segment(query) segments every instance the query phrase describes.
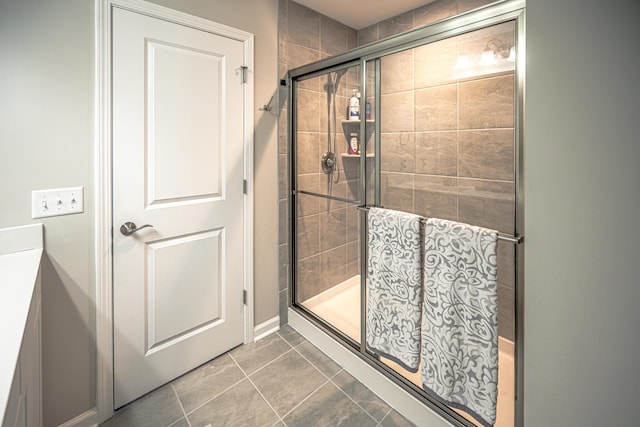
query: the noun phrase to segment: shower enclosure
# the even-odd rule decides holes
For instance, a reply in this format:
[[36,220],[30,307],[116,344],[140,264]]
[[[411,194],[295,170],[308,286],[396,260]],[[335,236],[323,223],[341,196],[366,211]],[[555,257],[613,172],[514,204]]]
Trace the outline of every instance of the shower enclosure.
[[[433,400],[421,388],[420,373],[411,373],[392,361],[376,355],[366,344],[367,234],[367,207],[377,206],[486,227],[499,231],[498,266],[499,393],[496,426],[509,427],[520,424],[521,414],[522,362],[518,348],[522,345],[522,262],[523,198],[521,177],[523,81],[523,1],[507,1],[452,18],[290,71],[288,84],[290,98],[291,255],[291,309],[305,317],[401,386],[456,425],[482,425],[473,416]],[[347,107],[354,90],[360,97],[360,120],[348,120]]]

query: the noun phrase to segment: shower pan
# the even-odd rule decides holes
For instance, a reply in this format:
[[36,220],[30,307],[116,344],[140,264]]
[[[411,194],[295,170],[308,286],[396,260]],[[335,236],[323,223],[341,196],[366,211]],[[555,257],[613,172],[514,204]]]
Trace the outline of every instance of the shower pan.
[[[523,246],[520,234],[523,229],[522,150],[523,60],[523,1],[513,0],[495,4],[289,71],[288,83],[290,104],[289,131],[290,175],[291,179],[290,312],[319,329],[454,426],[486,426],[476,415],[447,405],[424,392],[419,373],[411,373],[398,364],[378,354],[367,346],[367,208],[383,207],[429,217],[452,220],[498,230],[498,294],[499,372],[496,427],[522,426],[522,344]],[[361,120],[347,120],[347,101],[354,90],[360,93]],[[349,138],[358,138],[360,153],[349,152]],[[370,105],[370,115],[365,115],[364,105]]]

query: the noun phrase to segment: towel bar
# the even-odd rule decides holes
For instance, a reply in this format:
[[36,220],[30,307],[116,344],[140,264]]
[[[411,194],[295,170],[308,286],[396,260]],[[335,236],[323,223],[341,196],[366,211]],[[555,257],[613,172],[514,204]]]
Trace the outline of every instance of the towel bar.
[[[502,235],[498,234],[497,239],[503,241],[515,244],[519,244],[523,242],[524,236],[520,235],[516,236]],[[357,206],[357,209],[367,212],[369,211],[370,207],[368,206]],[[422,217],[421,218],[421,222],[424,223],[426,222],[426,218]]]

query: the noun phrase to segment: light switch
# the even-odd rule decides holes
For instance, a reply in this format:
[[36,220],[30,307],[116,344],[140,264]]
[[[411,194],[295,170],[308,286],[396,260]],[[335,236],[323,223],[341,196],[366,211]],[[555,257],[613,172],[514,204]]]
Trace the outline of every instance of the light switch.
[[32,191],[32,218],[37,218],[73,214],[83,212],[83,204],[84,200],[83,193],[83,187],[73,187],[68,188]]

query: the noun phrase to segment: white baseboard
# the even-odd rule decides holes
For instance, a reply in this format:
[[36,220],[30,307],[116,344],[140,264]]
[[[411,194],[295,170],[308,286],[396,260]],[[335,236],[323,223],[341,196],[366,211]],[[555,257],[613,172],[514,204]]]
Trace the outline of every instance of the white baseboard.
[[295,311],[289,308],[288,313],[288,320],[290,325],[310,342],[334,360],[354,377],[410,421],[417,425],[436,427],[448,427],[452,425],[410,394],[324,332]]
[[279,316],[276,316],[254,327],[254,341],[257,341],[273,333],[278,331],[280,328],[280,320]]
[[58,427],[96,427],[98,424],[98,415],[96,407],[89,410],[68,421],[64,423],[59,425]]

